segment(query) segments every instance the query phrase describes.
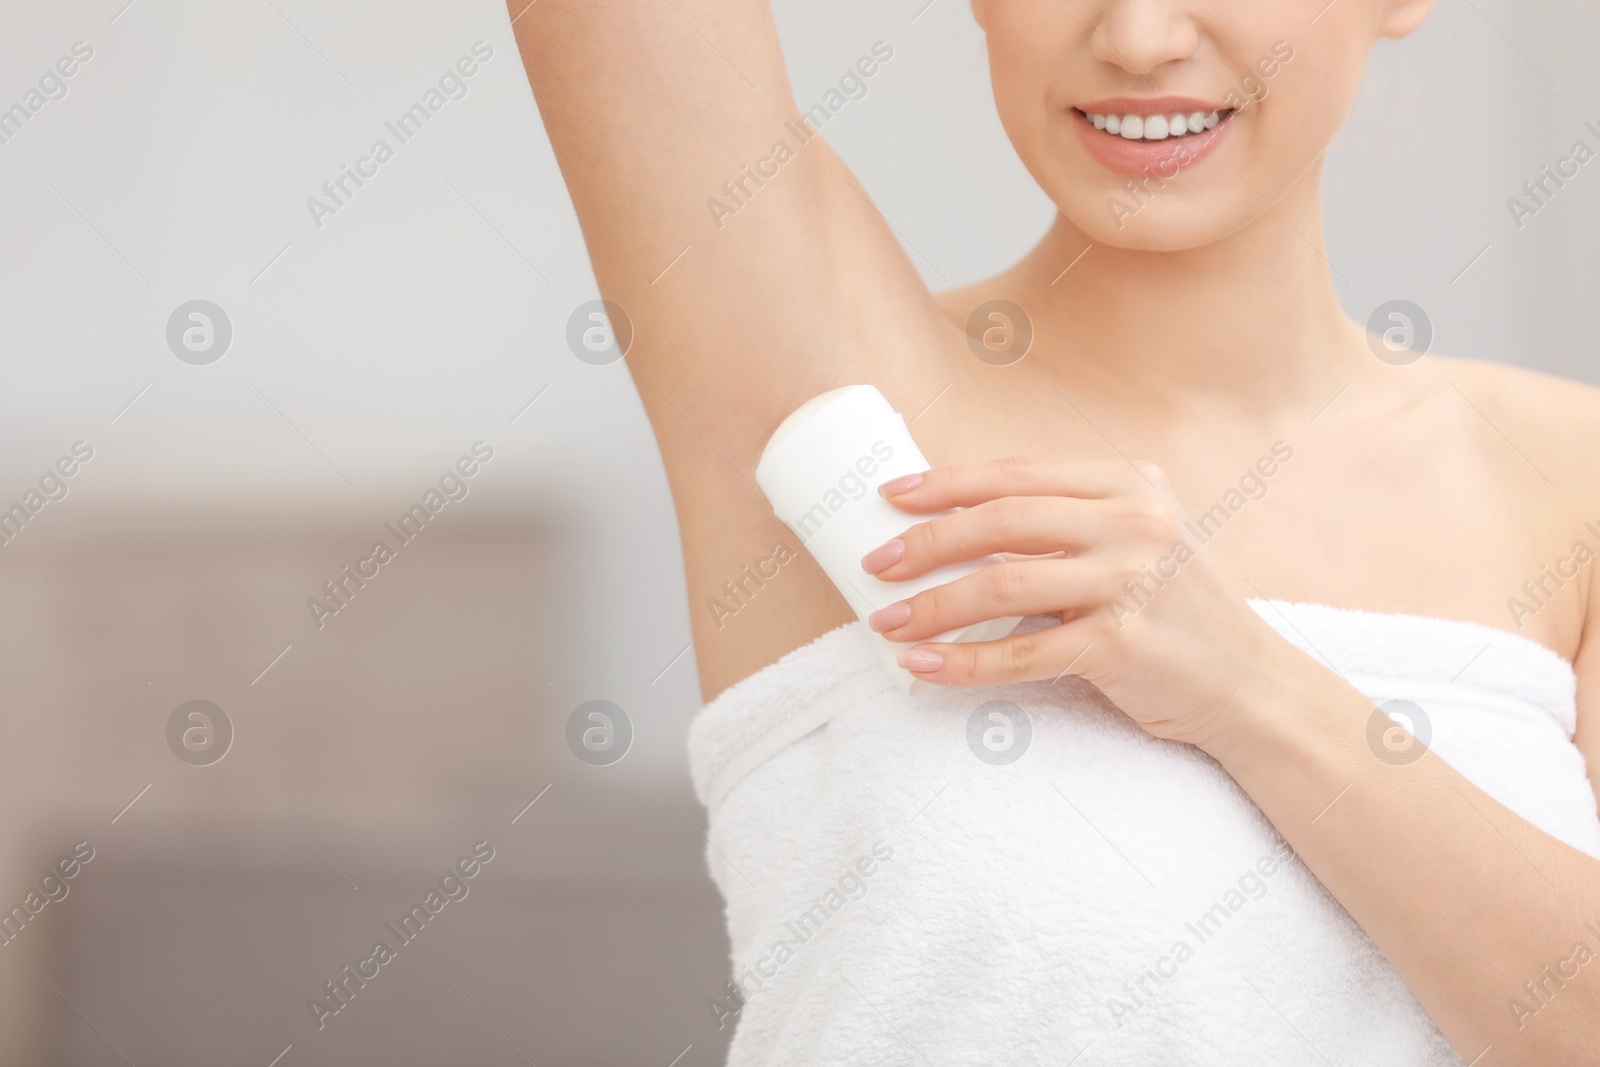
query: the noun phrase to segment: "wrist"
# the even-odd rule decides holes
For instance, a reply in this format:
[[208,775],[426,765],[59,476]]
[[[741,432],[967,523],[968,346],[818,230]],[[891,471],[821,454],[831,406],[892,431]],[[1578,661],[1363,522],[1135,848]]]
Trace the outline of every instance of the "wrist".
[[1210,730],[1194,742],[1236,777],[1264,760],[1280,766],[1286,761],[1297,764],[1309,757],[1308,746],[1315,746],[1329,727],[1337,729],[1336,721],[1354,700],[1365,706],[1366,699],[1335,673],[1273,631],[1270,640],[1250,656],[1224,712],[1215,717]]

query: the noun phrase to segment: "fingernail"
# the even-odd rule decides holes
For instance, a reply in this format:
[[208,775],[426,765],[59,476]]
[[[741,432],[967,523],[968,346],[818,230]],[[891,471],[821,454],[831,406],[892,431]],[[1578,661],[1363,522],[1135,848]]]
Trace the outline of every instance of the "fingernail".
[[884,496],[888,496],[906,492],[920,485],[923,480],[923,476],[920,472],[895,478],[881,484],[878,488],[879,493]]
[[917,672],[930,672],[939,670],[943,665],[944,659],[942,655],[934,651],[914,648],[903,651],[898,655],[897,660],[900,666],[910,671]]
[[863,557],[861,562],[863,569],[872,574],[876,574],[901,561],[905,554],[905,541],[901,538],[895,538],[873,550]]
[[911,606],[908,601],[900,601],[873,613],[868,618],[869,626],[875,631],[879,632],[900,627],[908,621],[911,615]]

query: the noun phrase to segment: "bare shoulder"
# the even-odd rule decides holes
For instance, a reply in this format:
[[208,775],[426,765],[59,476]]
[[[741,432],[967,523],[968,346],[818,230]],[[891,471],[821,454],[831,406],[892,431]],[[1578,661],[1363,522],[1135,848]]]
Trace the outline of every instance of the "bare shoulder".
[[1558,497],[1587,519],[1600,521],[1600,421],[1600,388],[1530,369],[1479,360],[1434,357],[1441,375],[1473,406],[1491,431],[1505,438],[1554,488]]
[[1552,565],[1566,577],[1585,576],[1578,588],[1584,591],[1582,633],[1574,660],[1577,683],[1578,722],[1573,741],[1585,758],[1600,802],[1600,561],[1600,436],[1600,389],[1542,373],[1474,361],[1446,361],[1457,383],[1490,420],[1500,420],[1507,435],[1515,435],[1554,485],[1553,497],[1573,533],[1569,553]]
[[1573,661],[1578,679],[1578,729],[1574,740],[1588,760],[1600,800],[1600,563],[1600,431],[1600,388],[1539,372],[1481,361],[1440,360],[1451,380],[1496,430],[1518,448],[1549,483],[1541,497],[1550,502],[1559,528],[1566,532],[1565,554],[1549,565],[1563,576],[1584,578],[1577,587],[1581,592],[1581,631]]

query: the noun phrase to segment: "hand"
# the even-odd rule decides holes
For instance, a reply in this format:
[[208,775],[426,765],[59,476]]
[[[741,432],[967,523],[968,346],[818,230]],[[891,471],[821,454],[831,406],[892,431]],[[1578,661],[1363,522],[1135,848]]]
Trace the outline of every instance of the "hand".
[[948,564],[1004,553],[1030,557],[995,564],[887,607],[870,618],[869,625],[892,641],[911,642],[994,617],[1053,614],[1063,625],[989,642],[920,644],[901,653],[900,664],[928,682],[959,686],[1054,680],[1067,673],[1087,678],[1150,734],[1205,746],[1242,707],[1257,707],[1283,671],[1296,669],[1299,650],[1281,637],[1231,588],[1210,553],[1187,528],[1187,521],[1160,469],[1153,464],[1014,456],[1000,461],[936,469],[885,483],[879,490],[894,505],[913,514],[963,509],[916,525],[863,558],[863,568],[885,581],[907,580]]

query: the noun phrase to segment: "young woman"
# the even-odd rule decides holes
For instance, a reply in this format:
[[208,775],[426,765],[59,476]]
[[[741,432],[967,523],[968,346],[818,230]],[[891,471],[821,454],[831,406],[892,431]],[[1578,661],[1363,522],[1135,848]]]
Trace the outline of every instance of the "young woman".
[[[998,277],[932,296],[865,191],[792,96],[768,4],[750,0],[509,0],[530,81],[581,221],[600,289],[633,326],[627,358],[667,464],[685,553],[697,660],[706,707],[695,727],[701,789],[767,729],[807,717],[825,724],[709,792],[712,871],[727,898],[735,980],[711,1000],[719,1025],[737,1020],[732,1063],[1366,1063],[1583,1064],[1600,1060],[1600,826],[1589,772],[1600,759],[1600,634],[1591,557],[1600,545],[1600,398],[1593,389],[1494,364],[1402,353],[1345,318],[1322,247],[1320,168],[1377,40],[1411,34],[1432,0],[971,0],[987,40],[995,101],[1014,148],[1059,211],[1039,245]],[[815,394],[853,383],[873,383],[907,419],[933,470],[882,488],[908,529],[862,562],[887,582],[1000,552],[1007,560],[877,614],[871,627],[911,647],[901,662],[939,688],[906,698],[870,656],[870,635],[753,485],[758,455],[780,420]],[[1031,730],[1027,753],[1004,766],[965,741],[973,720]],[[1037,616],[1007,639],[968,645],[916,644],[961,624],[1012,615]],[[854,77],[893,77],[894,42],[863,42]]]

